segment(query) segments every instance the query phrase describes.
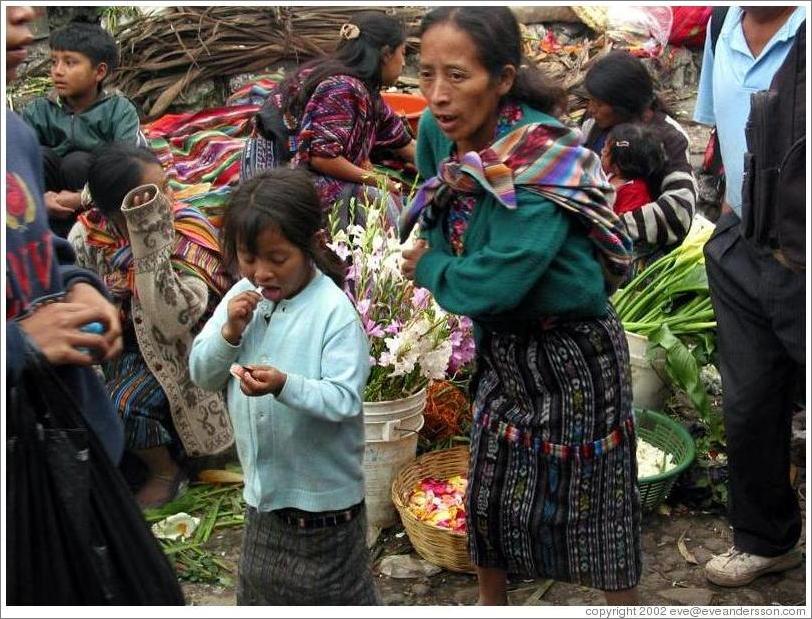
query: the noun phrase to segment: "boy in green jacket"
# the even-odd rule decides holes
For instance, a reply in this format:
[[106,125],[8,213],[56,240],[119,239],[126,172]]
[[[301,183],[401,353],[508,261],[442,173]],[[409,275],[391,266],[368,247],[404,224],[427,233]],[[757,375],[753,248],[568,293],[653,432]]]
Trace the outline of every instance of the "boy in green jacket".
[[45,199],[51,229],[59,235],[65,237],[75,221],[75,213],[82,208],[80,193],[86,182],[91,153],[100,145],[116,141],[135,143],[139,141],[139,119],[135,106],[123,95],[107,93],[103,89],[104,80],[117,68],[119,51],[116,42],[108,32],[96,24],[74,22],[52,33],[50,39],[51,75],[56,91],[47,97],[37,98],[23,110],[22,116],[35,130],[43,151],[46,190]]

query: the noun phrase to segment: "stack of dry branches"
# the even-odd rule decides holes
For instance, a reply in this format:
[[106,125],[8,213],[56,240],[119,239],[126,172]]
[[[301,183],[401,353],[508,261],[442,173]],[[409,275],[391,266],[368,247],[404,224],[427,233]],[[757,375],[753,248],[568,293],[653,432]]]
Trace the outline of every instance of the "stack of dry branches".
[[[337,43],[340,26],[363,7],[246,7],[236,6],[210,6],[170,7],[161,12],[143,16],[130,23],[117,34],[122,54],[122,65],[116,73],[115,85],[138,103],[149,117],[154,118],[161,115],[182,91],[193,83],[210,78],[261,71],[282,60],[302,61],[322,53],[329,53]],[[418,8],[369,7],[373,9],[394,12],[409,26],[413,26],[425,10]]]

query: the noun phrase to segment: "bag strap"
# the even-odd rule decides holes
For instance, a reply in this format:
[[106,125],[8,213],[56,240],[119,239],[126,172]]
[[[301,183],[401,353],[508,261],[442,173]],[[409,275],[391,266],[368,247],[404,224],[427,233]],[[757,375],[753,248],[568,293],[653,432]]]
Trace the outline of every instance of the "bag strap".
[[727,14],[729,7],[727,6],[718,6],[713,7],[709,22],[712,50],[715,55],[718,40]]

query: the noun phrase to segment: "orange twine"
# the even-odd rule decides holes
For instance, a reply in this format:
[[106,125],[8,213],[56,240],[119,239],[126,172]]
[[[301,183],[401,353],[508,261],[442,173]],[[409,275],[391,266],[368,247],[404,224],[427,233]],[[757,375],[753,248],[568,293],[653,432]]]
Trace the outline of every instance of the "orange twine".
[[424,414],[425,422],[420,434],[430,441],[443,440],[460,433],[460,423],[465,415],[470,415],[470,403],[463,391],[448,381],[434,381],[429,386],[427,392],[427,401]]

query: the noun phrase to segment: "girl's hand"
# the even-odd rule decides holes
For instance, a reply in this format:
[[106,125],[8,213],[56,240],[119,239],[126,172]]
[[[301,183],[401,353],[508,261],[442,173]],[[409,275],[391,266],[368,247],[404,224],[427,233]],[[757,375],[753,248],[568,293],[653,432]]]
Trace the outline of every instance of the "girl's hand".
[[416,267],[418,262],[429,249],[428,243],[422,239],[417,239],[412,247],[402,250],[403,261],[401,267],[402,274],[409,280],[414,281]]
[[251,365],[245,366],[240,383],[240,388],[245,395],[254,397],[271,394],[276,396],[280,393],[285,384],[287,376],[275,368],[270,366],[258,366]]
[[250,290],[237,295],[230,300],[227,307],[227,322],[222,326],[221,333],[225,340],[234,346],[238,345],[241,339],[243,332],[252,319],[253,314],[262,298],[260,294],[254,290]]

